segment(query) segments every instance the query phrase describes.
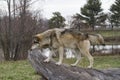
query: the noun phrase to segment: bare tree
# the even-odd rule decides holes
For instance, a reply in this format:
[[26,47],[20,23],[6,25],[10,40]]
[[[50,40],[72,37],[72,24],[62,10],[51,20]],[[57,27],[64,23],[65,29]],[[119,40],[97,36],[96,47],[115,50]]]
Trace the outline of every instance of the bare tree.
[[8,8],[8,15],[4,16],[1,16],[0,21],[1,25],[0,23],[0,40],[4,54],[6,60],[13,60],[26,59],[27,55],[27,51],[29,48],[31,44],[32,38],[32,37],[35,33],[39,32],[46,27],[45,26],[44,22],[47,21],[42,19],[40,14],[42,13],[38,12],[37,13],[33,15],[33,13],[29,11],[29,5],[31,2],[31,0],[4,0],[7,2]]

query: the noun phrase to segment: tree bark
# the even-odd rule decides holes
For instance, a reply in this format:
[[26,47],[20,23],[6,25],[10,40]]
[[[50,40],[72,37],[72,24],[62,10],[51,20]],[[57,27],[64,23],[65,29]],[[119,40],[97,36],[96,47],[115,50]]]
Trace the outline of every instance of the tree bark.
[[41,54],[38,50],[32,50],[34,51],[29,51],[28,54],[28,58],[31,64],[37,73],[41,76],[43,77],[39,80],[120,80],[120,70],[119,68],[115,69],[102,70],[92,69],[84,68],[76,67],[72,67],[65,64],[63,64],[59,66],[57,66],[53,60],[48,63],[45,63],[43,62],[46,57]]

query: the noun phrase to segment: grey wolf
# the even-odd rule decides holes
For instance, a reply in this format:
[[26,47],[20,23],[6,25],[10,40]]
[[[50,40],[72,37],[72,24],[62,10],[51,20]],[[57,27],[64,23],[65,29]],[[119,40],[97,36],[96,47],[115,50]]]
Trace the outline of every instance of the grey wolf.
[[51,52],[48,58],[43,61],[45,62],[49,62],[51,59],[52,58],[52,54],[56,51],[58,51],[59,55],[59,61],[55,64],[60,65],[61,65],[63,61],[64,48],[65,49],[66,48],[74,50],[76,53],[75,55],[77,59],[75,63],[70,65],[75,66],[76,66],[80,60],[81,58],[81,54],[85,55],[88,59],[90,63],[91,64],[87,67],[89,68],[93,67],[93,62],[94,60],[89,51],[90,47],[90,39],[93,42],[95,42],[99,44],[103,44],[104,42],[103,38],[101,35],[100,37],[95,35],[95,36],[91,34],[89,34],[91,35],[80,32],[67,29],[63,29],[55,28],[54,29],[50,29],[39,34],[36,34],[34,37],[33,45],[32,45],[31,49],[34,49],[39,47],[41,49],[45,48],[49,48],[51,51]]

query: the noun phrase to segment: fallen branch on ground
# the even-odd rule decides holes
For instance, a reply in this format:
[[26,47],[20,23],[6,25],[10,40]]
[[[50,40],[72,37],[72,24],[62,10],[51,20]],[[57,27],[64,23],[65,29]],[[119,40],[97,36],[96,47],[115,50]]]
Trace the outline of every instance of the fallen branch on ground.
[[43,77],[39,80],[120,80],[120,70],[119,68],[117,69],[102,70],[83,68],[77,67],[73,67],[65,65],[63,65],[57,66],[55,63],[55,61],[50,61],[49,63],[45,63],[43,62],[46,57],[41,54],[38,50],[34,50],[30,52],[29,50],[28,57],[28,58],[31,64],[37,73],[41,76]]

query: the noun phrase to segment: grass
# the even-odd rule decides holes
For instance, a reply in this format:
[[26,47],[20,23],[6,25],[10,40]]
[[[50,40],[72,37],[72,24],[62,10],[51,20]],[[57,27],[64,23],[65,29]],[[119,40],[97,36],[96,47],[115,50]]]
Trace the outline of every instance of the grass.
[[[120,68],[120,56],[94,56],[94,68],[98,69],[102,69],[113,68]],[[87,67],[89,64],[89,62],[87,58],[83,57],[81,61],[78,65],[80,67]],[[67,59],[69,60],[64,60],[64,62],[68,64],[68,63],[71,64],[69,63],[74,63],[76,59]]]
[[[37,75],[36,75],[34,70],[27,60],[23,60],[25,61],[17,61],[13,62],[15,61],[1,62],[0,65],[0,80],[39,80],[40,77]],[[99,69],[115,68],[120,68],[120,56],[95,56],[94,59],[95,59],[94,68]],[[78,66],[85,67],[89,66],[88,65],[88,60],[85,58],[83,58]],[[76,60],[74,59],[64,59],[64,63],[70,64],[74,62]]]
[[97,31],[88,32],[91,33],[96,33],[94,34],[98,33],[105,37],[109,37],[120,36],[120,31],[118,30],[119,31],[115,30],[111,31],[113,30],[110,30],[106,31],[108,30],[95,30]]
[[109,37],[120,36],[120,31],[115,31],[117,30],[113,31],[98,31],[98,33],[99,33],[105,37]]
[[29,61],[7,61],[9,62],[4,62],[0,63],[0,80],[38,80],[39,78],[39,76],[37,75],[35,75],[35,71],[34,70],[28,62]]
[[101,56],[99,57],[95,57],[95,68],[100,69],[114,68],[120,68],[120,56]]

